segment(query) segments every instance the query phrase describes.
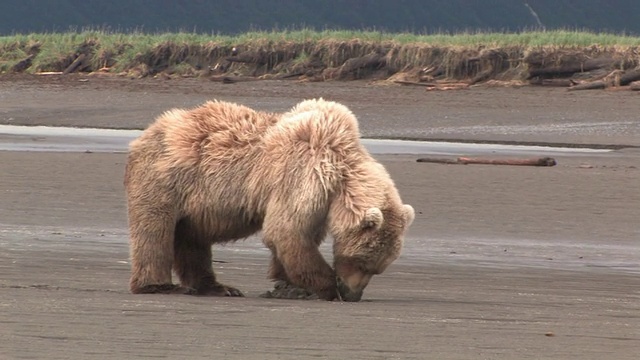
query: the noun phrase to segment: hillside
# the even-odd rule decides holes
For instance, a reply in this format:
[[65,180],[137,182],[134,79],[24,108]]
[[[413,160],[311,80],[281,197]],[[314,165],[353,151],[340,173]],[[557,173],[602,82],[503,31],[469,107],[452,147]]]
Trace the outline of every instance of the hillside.
[[404,31],[421,32],[449,32],[486,30],[501,31],[513,31],[543,27],[547,29],[565,28],[640,34],[640,23],[636,20],[640,11],[640,0],[494,0],[488,1],[466,0],[351,0],[283,0],[277,1],[249,0],[115,0],[109,1],[87,0],[24,0],[18,1],[0,0],[0,35],[37,32],[55,32],[88,27],[122,31],[141,30],[147,32],[187,31],[191,32],[235,34],[252,29],[270,30],[306,27],[316,29],[375,29],[396,32]]

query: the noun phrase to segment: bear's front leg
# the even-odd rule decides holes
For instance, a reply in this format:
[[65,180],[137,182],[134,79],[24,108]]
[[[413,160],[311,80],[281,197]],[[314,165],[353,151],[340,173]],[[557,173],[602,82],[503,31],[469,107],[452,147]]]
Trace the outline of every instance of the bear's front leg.
[[277,252],[277,258],[282,265],[289,283],[308,290],[316,294],[321,299],[331,301],[337,298],[337,289],[335,273],[329,264],[323,258],[317,246],[313,245],[305,245],[293,242],[278,247]]
[[274,281],[274,289],[261,294],[260,297],[266,298],[295,299],[316,300],[318,299],[318,295],[306,289],[292,285],[286,274],[284,267],[277,257],[275,248],[271,246],[272,256],[269,268],[268,278]]

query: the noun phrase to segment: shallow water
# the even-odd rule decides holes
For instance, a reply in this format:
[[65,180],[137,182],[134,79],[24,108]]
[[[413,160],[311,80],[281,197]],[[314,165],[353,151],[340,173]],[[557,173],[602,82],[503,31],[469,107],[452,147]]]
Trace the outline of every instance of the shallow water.
[[[141,130],[132,130],[60,127],[0,125],[0,151],[45,151],[68,152],[126,152],[128,143],[140,135]],[[602,149],[512,145],[422,141],[389,140],[383,139],[362,139],[363,143],[372,154],[415,154],[448,156],[494,154],[499,155],[527,155],[548,156],[552,155],[607,154],[613,150]]]
[[[437,239],[420,237],[407,239],[402,258],[405,263],[421,262],[461,264],[508,268],[513,266],[546,267],[577,270],[602,269],[616,271],[640,273],[640,268],[634,260],[640,252],[640,248],[636,246],[612,246],[604,244],[587,244],[575,241],[548,242],[532,240],[467,238]],[[111,129],[0,125],[0,150],[8,151],[55,152],[97,152],[120,153],[126,152],[129,142],[141,134],[141,130],[119,130]],[[367,139],[362,139],[365,146],[374,154],[406,154],[446,156],[493,154],[497,155],[563,156],[616,154],[613,150],[599,149],[464,143]],[[99,243],[109,247],[126,241],[126,231],[104,231],[93,229],[64,229],[63,233],[75,247],[89,246],[94,247]],[[43,239],[42,246],[49,246],[55,244],[44,239],[51,238],[50,230],[39,228],[22,229],[3,224],[0,236],[7,239],[36,238]],[[253,238],[228,248],[231,252],[268,253],[259,240]],[[3,246],[18,246],[23,241],[12,241],[8,244],[0,241]],[[330,241],[323,245],[324,254],[330,254]],[[79,238],[91,238],[83,242]]]

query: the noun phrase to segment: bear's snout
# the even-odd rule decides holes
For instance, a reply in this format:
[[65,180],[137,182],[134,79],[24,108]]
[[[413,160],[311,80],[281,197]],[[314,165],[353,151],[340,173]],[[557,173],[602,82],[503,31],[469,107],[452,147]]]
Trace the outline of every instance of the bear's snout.
[[342,301],[353,302],[357,302],[361,300],[364,290],[368,284],[372,276],[373,275],[358,271],[354,271],[341,276],[338,274],[336,281],[339,296]]
[[343,279],[337,278],[337,287],[339,295],[339,299],[346,302],[357,302],[361,300],[363,293],[363,289],[357,290],[355,291],[349,288],[342,280]]

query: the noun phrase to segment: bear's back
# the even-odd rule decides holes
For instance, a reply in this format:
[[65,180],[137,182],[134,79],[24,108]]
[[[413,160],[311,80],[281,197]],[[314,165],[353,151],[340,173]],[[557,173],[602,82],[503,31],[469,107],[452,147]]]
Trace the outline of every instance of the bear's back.
[[274,114],[256,111],[241,105],[219,101],[209,101],[199,107],[190,110],[176,109],[171,110],[158,117],[148,130],[160,131],[164,134],[163,145],[167,157],[174,165],[197,166],[201,161],[229,160],[239,156],[247,156],[248,149],[261,141],[267,129],[278,121],[278,117]]

